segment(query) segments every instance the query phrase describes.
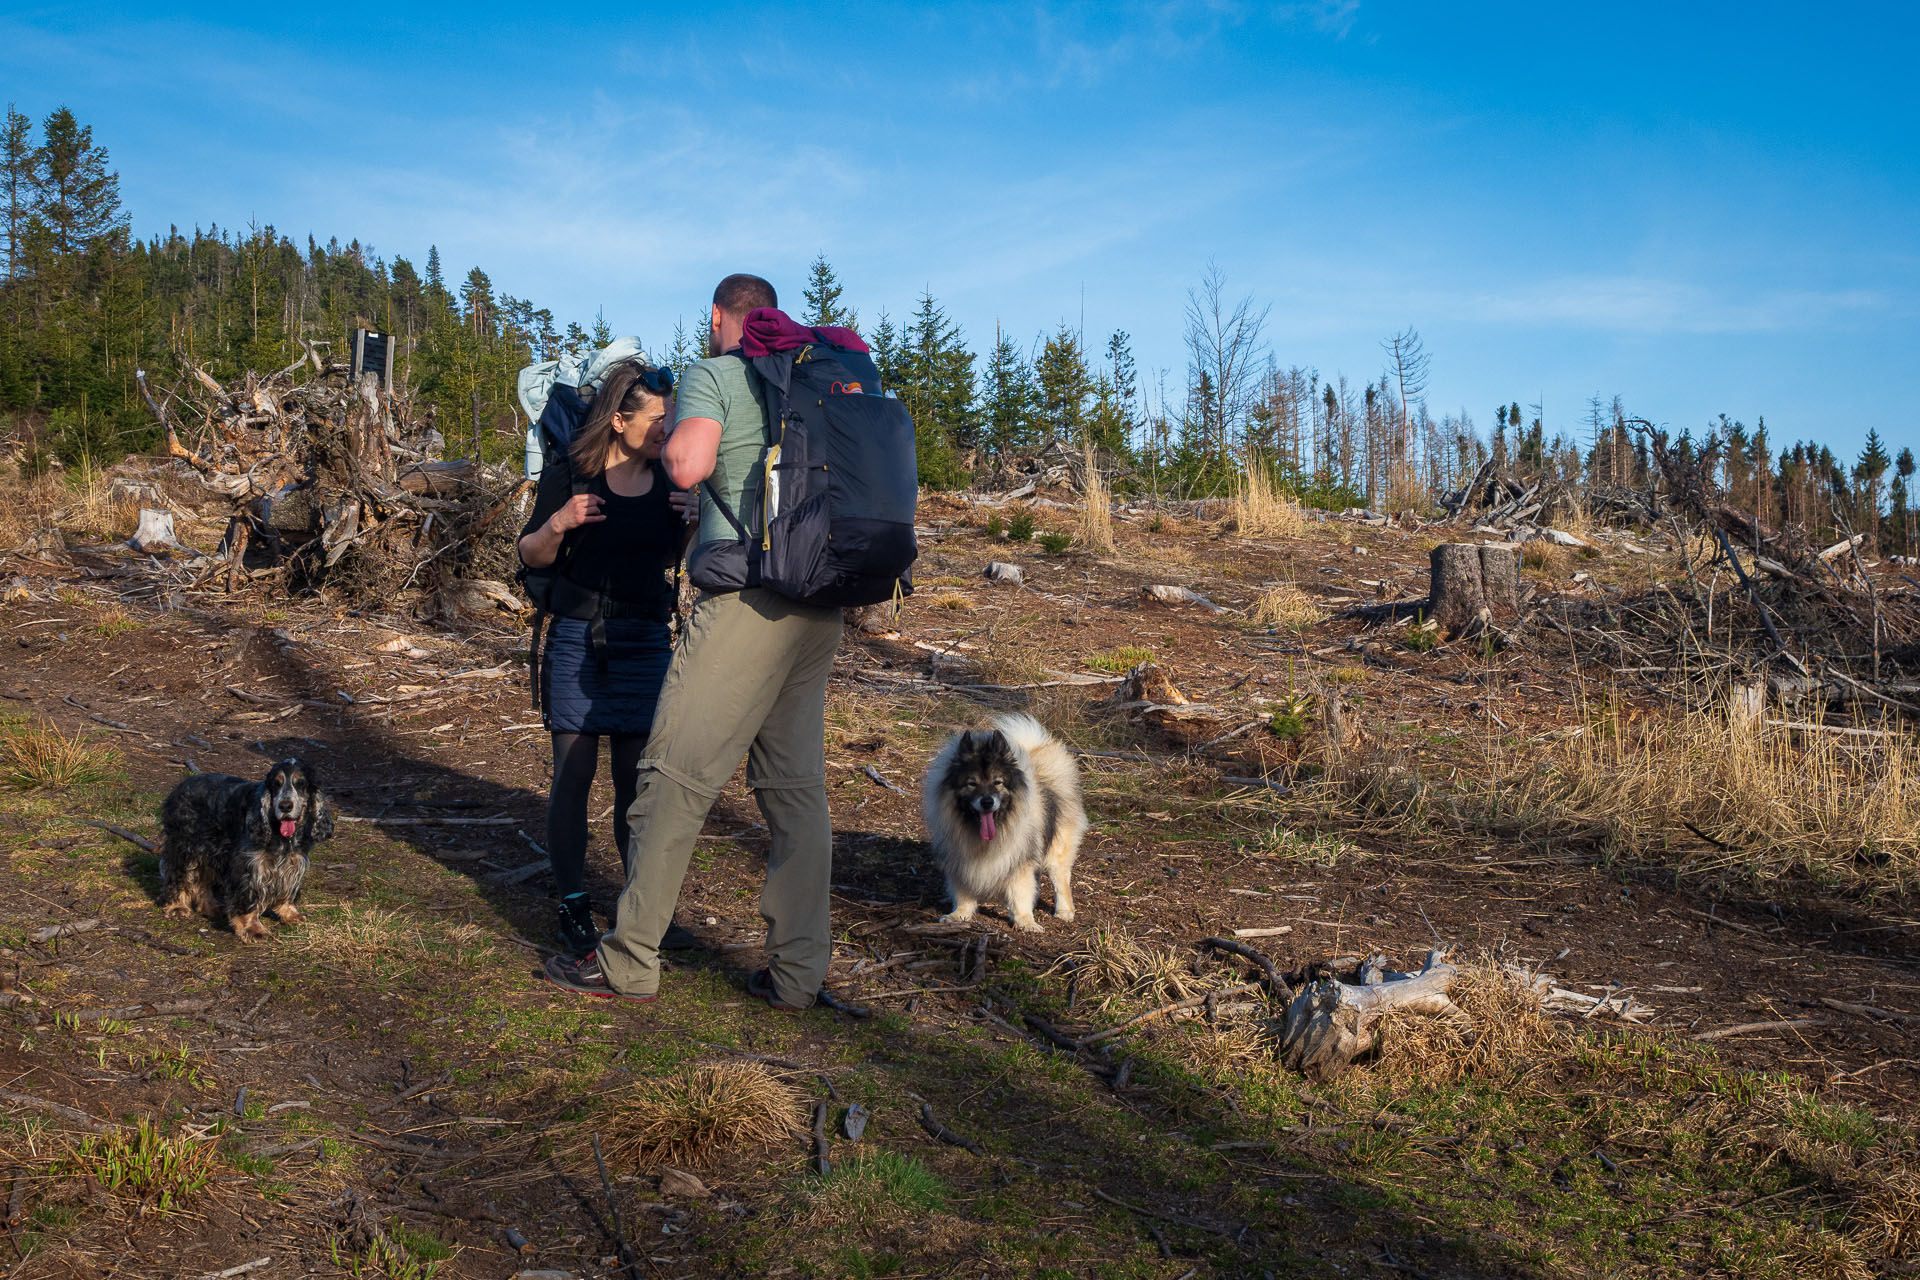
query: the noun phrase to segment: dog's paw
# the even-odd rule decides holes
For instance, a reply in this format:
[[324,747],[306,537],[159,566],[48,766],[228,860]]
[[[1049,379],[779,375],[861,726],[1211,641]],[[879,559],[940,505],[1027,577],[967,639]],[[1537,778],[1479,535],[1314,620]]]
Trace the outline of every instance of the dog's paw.
[[957,910],[943,915],[938,918],[938,923],[966,923],[972,921],[977,913],[973,910]]
[[163,908],[163,913],[167,918],[181,920],[190,918],[193,913],[191,908],[186,902],[174,902],[166,904]]
[[274,913],[283,924],[296,925],[303,923],[304,917],[293,904],[288,903],[275,908]]
[[1076,914],[1073,907],[1069,906],[1064,908],[1056,909],[1056,918],[1064,923],[1071,923],[1076,919]]
[[1039,933],[1044,931],[1043,927],[1033,916],[1023,918],[1015,918],[1013,922],[1015,928],[1022,932]]

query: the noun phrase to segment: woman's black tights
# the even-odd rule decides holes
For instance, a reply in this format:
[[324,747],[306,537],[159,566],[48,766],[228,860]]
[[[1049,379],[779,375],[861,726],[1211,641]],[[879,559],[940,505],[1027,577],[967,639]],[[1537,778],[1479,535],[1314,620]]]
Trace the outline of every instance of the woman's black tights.
[[[600,737],[592,734],[553,733],[553,777],[547,820],[548,849],[554,878],[561,898],[585,891],[585,858],[587,845],[589,792],[597,769]],[[640,762],[647,735],[609,735],[614,787],[614,836],[624,867],[628,854],[629,832],[627,814],[637,792]]]

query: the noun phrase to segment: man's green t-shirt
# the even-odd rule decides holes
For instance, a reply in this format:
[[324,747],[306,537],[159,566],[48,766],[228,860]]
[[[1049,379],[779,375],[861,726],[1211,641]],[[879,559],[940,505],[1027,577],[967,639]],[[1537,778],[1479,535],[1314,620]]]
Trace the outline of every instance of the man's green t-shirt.
[[[759,482],[759,464],[765,444],[765,413],[750,384],[746,362],[736,355],[701,360],[690,366],[676,387],[676,421],[699,417],[717,420],[722,426],[712,484],[726,497],[740,521],[752,531],[753,501]],[[698,541],[734,541],[739,535],[703,489]]]

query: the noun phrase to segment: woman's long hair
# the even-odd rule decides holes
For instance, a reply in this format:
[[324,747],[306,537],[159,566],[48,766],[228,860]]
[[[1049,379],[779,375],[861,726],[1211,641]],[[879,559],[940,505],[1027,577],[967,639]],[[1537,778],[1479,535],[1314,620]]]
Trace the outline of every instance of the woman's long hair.
[[633,415],[647,407],[648,401],[663,398],[645,386],[641,379],[652,368],[637,360],[627,360],[619,363],[608,373],[594,397],[588,414],[570,448],[570,461],[575,475],[589,479],[600,475],[605,469],[608,450],[614,434],[613,418],[616,414]]

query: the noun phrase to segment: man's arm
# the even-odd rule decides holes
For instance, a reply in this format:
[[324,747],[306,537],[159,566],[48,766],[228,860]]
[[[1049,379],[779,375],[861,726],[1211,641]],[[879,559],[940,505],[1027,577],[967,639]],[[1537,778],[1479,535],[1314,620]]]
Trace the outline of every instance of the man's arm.
[[691,489],[710,477],[715,467],[722,426],[718,420],[708,417],[680,418],[667,440],[662,457],[671,481],[679,488]]

